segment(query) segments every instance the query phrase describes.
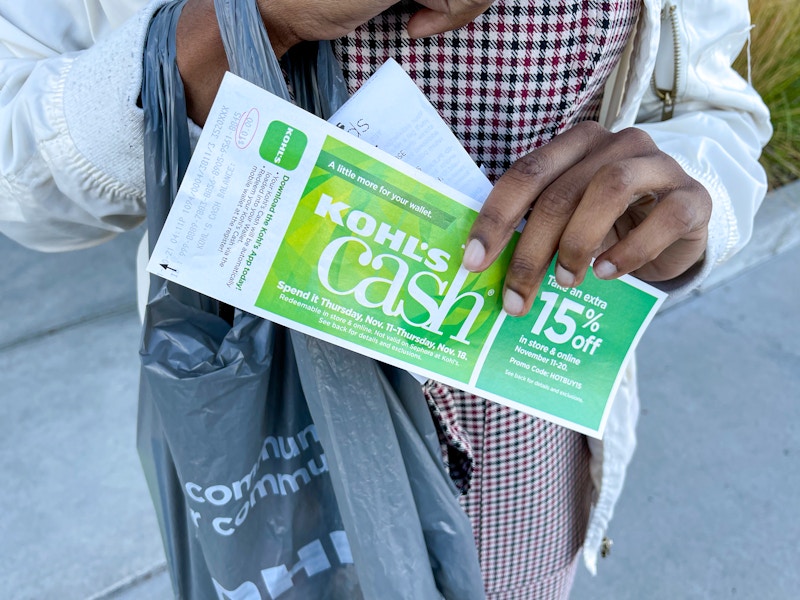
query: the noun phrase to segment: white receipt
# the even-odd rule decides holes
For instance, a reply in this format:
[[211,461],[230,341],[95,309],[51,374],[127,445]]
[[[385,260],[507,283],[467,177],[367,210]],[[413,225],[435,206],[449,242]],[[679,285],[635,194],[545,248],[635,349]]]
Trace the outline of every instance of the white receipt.
[[492,185],[430,103],[398,63],[389,58],[373,75],[329,120],[329,122],[373,145],[482,203],[491,190]]

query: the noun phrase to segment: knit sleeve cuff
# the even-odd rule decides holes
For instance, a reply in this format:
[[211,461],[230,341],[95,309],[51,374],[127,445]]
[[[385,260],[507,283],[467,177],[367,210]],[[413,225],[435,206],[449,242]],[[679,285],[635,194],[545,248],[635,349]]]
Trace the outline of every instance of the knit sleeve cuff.
[[58,183],[71,197],[103,198],[103,204],[84,208],[107,224],[125,229],[132,225],[125,222],[133,218],[140,219],[144,212],[143,112],[138,105],[142,81],[142,58],[145,39],[152,14],[168,0],[155,0],[103,40],[75,56],[63,73],[63,105],[60,116],[58,106],[52,107],[54,120],[64,119],[63,129],[68,134],[52,140],[50,152],[76,153],[74,168],[67,181]]

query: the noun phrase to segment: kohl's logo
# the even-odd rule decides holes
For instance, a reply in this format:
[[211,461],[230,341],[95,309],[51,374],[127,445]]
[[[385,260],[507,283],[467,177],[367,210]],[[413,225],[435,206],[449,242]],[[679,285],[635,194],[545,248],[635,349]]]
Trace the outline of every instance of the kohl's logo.
[[279,166],[288,171],[294,170],[298,165],[308,142],[306,134],[299,130],[281,121],[272,121],[268,127],[261,144],[259,152],[262,158],[267,161]]

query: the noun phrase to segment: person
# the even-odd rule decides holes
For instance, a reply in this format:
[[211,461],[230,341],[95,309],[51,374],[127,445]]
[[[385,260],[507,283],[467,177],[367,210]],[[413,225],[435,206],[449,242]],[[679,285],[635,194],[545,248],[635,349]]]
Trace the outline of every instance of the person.
[[[767,185],[757,157],[771,134],[768,111],[756,92],[730,66],[749,37],[747,0],[710,0],[701,4],[679,0],[495,0],[424,0],[414,3],[391,0],[259,0],[259,6],[276,56],[303,40],[332,39],[351,92],[387,57],[399,60],[496,184],[465,242],[464,266],[477,272],[492,263],[523,216],[528,218],[505,278],[503,304],[510,316],[528,312],[552,257],[557,254],[556,280],[565,287],[579,285],[593,260],[595,276],[611,279],[629,272],[676,295],[687,293],[746,243]],[[144,217],[142,115],[138,103],[143,41],[151,15],[167,0],[41,0],[35,14],[23,3],[6,3],[0,10],[0,231],[24,245],[44,251],[63,251],[97,244],[138,225]],[[634,362],[629,363],[601,442],[430,381],[423,388],[439,430],[445,459],[472,522],[488,598],[556,598],[568,596],[580,551],[590,572],[610,544],[604,538],[634,447],[638,402]],[[226,66],[212,0],[188,0],[178,25],[177,52],[191,119],[202,126]]]

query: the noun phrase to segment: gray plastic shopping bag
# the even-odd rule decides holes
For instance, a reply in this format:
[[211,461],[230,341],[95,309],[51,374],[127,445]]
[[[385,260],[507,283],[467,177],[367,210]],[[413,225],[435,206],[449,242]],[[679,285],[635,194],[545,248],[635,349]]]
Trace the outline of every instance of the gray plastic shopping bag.
[[[418,384],[409,374],[237,310],[233,314],[213,299],[153,276],[142,336],[138,447],[159,520],[176,597],[194,600],[437,599],[470,600],[484,597],[479,566],[468,519],[458,505],[453,486],[443,468],[435,428]],[[191,155],[181,79],[175,67],[174,31],[183,1],[164,6],[155,16],[148,37],[142,98],[146,116],[145,146],[147,178],[148,226],[151,245],[156,241]],[[270,48],[254,1],[216,0],[217,12],[232,71],[287,98],[283,74]],[[328,43],[298,46],[285,63],[298,104],[321,115],[330,115],[347,96]]]

